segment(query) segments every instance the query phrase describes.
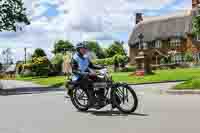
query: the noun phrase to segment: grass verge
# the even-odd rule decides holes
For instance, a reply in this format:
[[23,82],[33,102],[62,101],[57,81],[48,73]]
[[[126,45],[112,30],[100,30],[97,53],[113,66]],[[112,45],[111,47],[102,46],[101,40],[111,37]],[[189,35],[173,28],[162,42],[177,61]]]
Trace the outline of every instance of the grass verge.
[[156,74],[152,75],[149,75],[141,77],[135,76],[128,76],[132,73],[113,73],[113,79],[116,81],[124,82],[129,83],[144,83],[161,82],[169,81],[184,80],[189,80],[194,79],[199,77],[200,79],[200,68],[191,68],[187,69],[182,69],[164,70],[158,70],[154,72]]
[[200,78],[196,78],[198,79],[193,79],[177,85],[172,89],[177,90],[200,90]]
[[65,81],[65,77],[63,76],[48,77],[18,77],[20,76],[16,77],[16,80],[29,81],[33,82],[34,83],[42,85],[46,85],[50,87],[59,87],[63,85],[64,85]]
[[[152,75],[149,75],[141,77],[134,76],[130,76],[131,72],[124,72],[112,73],[113,79],[114,81],[119,82],[124,82],[133,84],[142,83],[162,82],[181,80],[189,80],[194,84],[196,85],[200,80],[195,81],[195,84],[194,81],[191,79],[200,79],[200,68],[191,68],[187,69],[182,69],[164,70],[158,70],[154,72],[156,74]],[[65,79],[67,79],[63,76],[58,76],[54,77],[48,77],[44,78],[34,77],[28,77],[22,78],[24,77],[18,77],[16,78],[17,80],[30,81],[37,84],[52,86],[57,87],[64,85]]]

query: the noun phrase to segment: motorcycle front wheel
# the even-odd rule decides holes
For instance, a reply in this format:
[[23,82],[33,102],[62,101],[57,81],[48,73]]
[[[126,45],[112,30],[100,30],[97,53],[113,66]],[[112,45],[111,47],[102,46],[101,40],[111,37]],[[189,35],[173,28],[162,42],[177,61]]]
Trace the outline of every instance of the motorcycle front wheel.
[[82,89],[78,87],[78,88],[73,89],[73,93],[71,97],[72,104],[73,104],[78,111],[87,111],[89,109],[89,105],[90,105],[88,92],[84,89]]
[[134,90],[129,86],[125,84],[120,84],[118,85],[113,89],[112,98],[114,104],[118,109],[120,111],[123,113],[130,113],[134,112],[137,108],[138,104],[138,101],[137,96]]

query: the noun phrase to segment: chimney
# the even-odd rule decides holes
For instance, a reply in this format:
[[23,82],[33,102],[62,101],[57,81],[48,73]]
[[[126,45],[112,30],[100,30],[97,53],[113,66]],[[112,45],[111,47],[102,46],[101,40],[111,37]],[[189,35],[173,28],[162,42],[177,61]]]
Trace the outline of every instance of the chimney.
[[143,21],[142,13],[136,13],[136,24],[137,24],[142,21]]
[[192,8],[194,8],[198,7],[199,3],[200,5],[200,0],[192,0]]

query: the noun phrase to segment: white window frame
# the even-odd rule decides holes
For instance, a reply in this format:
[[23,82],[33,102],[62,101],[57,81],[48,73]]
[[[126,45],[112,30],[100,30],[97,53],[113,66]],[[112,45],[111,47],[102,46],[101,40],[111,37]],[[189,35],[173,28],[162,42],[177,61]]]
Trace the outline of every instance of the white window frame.
[[176,53],[178,54],[175,54],[173,58],[175,59],[173,59],[175,63],[182,63],[183,59],[182,61],[182,54],[180,53]]
[[157,40],[155,43],[155,48],[161,48],[162,46],[162,41],[161,40]]
[[144,42],[143,43],[143,49],[148,49],[148,43]]
[[177,39],[171,39],[170,42],[170,46],[174,48],[175,47],[180,47],[181,45],[181,39],[179,38],[175,38]]
[[150,45],[150,48],[155,48],[155,42],[157,41],[153,41]]
[[196,40],[199,41],[200,41],[200,35],[196,35]]

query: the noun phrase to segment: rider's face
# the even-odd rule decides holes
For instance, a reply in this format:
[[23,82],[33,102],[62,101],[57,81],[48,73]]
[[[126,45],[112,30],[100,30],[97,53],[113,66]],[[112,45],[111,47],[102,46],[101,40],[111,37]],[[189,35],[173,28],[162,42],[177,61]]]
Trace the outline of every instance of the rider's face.
[[80,52],[83,56],[84,55],[86,54],[88,50],[85,48],[80,48]]

